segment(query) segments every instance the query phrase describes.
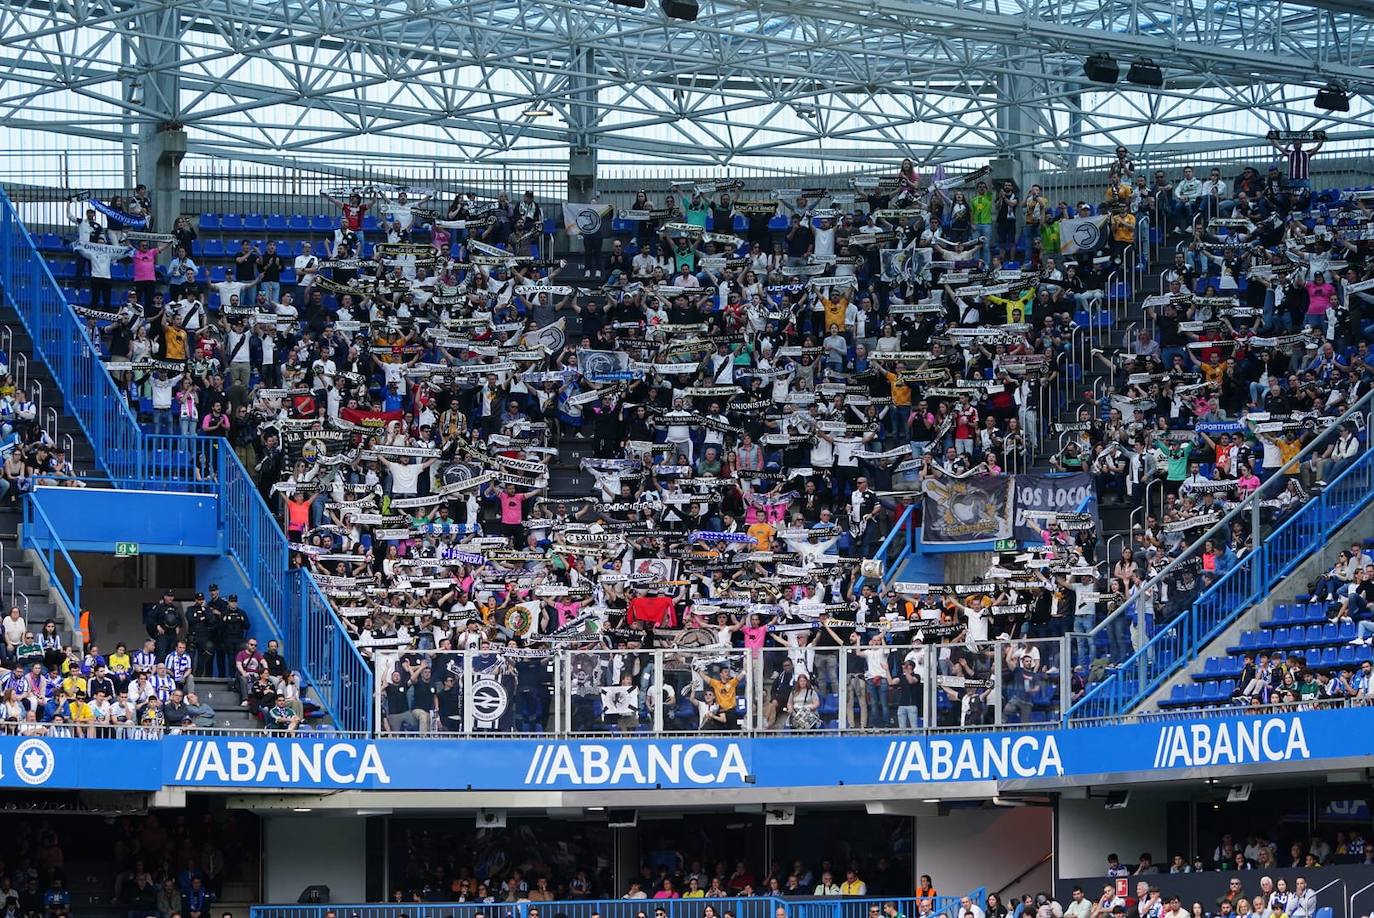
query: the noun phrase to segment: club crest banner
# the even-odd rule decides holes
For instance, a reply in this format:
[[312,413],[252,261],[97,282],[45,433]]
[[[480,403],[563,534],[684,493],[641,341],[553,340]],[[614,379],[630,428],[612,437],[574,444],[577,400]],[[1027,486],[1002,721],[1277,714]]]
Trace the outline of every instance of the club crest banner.
[[613,209],[610,204],[566,203],[563,206],[565,230],[569,236],[595,235],[603,233],[603,222],[611,216]]
[[923,498],[923,541],[946,544],[978,542],[1012,537],[1011,479],[1006,476],[974,476],[968,478],[927,481]]

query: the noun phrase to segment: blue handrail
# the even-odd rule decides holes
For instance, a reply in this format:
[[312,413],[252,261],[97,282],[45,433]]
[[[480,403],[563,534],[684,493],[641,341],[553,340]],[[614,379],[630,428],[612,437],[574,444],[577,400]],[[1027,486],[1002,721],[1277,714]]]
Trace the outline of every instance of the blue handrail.
[[[55,527],[37,499],[31,497],[22,502],[23,513],[22,545],[34,549],[42,559],[51,587],[56,591],[71,615],[71,627],[77,626],[81,609],[80,600],[82,576]],[[63,582],[57,567],[59,557],[66,565],[66,571],[72,583],[70,591]]]
[[[891,579],[912,550],[913,544],[913,516],[917,504],[911,504],[906,507],[875,552],[874,558],[884,561],[883,574],[876,584],[880,587]],[[860,575],[854,582],[853,593],[857,596],[868,579]],[[892,552],[900,540],[901,550],[894,556]]]
[[[144,434],[122,393],[99,358],[99,351],[82,321],[70,307],[8,196],[0,189],[0,283],[6,303],[18,314],[33,341],[33,356],[44,362],[63,394],[68,410],[89,440],[102,473],[117,487],[217,493],[227,551],[239,562],[282,647],[299,660],[302,674],[338,726],[355,732],[372,729],[372,672],[351,640],[347,640],[332,609],[307,574],[290,570],[288,540],[239,458],[221,438]],[[327,651],[302,643],[306,634],[327,642]]]
[[1065,719],[1098,718],[1121,714],[1148,697],[1250,606],[1267,595],[1270,589],[1326,543],[1327,538],[1361,511],[1374,497],[1374,449],[1366,449],[1315,498],[1304,504],[1179,615],[1159,631],[1112,674],[1085,693],[1065,714]]
[[[780,909],[785,918],[867,918],[869,908],[892,903],[901,917],[914,918],[919,914],[917,898],[910,896],[868,896],[822,897],[804,895],[792,897],[763,896],[707,898],[580,900],[535,902],[527,901],[490,903],[472,902],[450,903],[435,902],[388,904],[267,905],[251,907],[250,918],[323,918],[327,911],[367,918],[473,918],[496,915],[502,918],[527,918],[530,907],[539,907],[541,916],[559,914],[572,918],[635,918],[639,913],[652,914],[661,907],[669,918],[701,918],[709,905],[717,916],[732,915],[736,918],[776,918]],[[960,896],[935,896],[931,915],[959,918]],[[979,887],[966,895],[981,908],[986,904],[987,887]]]

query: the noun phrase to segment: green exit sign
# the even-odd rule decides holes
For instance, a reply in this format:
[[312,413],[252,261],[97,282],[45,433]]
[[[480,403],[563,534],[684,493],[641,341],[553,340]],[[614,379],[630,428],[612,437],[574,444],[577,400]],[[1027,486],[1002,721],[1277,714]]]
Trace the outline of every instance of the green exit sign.
[[1015,539],[1000,539],[995,541],[995,551],[1015,551],[1017,548],[1017,543]]
[[115,545],[115,553],[116,557],[133,557],[139,555],[139,543],[135,542],[118,541]]

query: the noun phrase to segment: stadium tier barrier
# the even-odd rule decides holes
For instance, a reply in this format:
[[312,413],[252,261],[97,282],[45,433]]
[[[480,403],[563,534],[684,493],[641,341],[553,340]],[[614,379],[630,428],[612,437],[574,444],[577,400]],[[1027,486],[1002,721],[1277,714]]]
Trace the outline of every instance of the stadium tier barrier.
[[[219,439],[145,434],[99,358],[99,351],[79,317],[73,312],[8,196],[0,190],[0,279],[6,304],[17,313],[34,343],[31,357],[43,360],[62,391],[69,411],[89,441],[102,474],[117,488],[192,491],[217,494],[226,547],[242,568],[269,627],[289,657],[296,660],[330,717],[344,730],[371,730],[371,671],[307,573],[289,568],[287,538],[238,457]],[[204,481],[195,474],[198,457],[207,460],[214,477]]]

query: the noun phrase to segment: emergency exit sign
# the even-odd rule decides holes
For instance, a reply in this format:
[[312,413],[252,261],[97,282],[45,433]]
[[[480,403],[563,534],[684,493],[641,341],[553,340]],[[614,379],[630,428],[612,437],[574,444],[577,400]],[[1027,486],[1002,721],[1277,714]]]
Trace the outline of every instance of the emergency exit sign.
[[139,543],[127,541],[119,541],[115,543],[115,553],[116,557],[133,557],[139,555]]

